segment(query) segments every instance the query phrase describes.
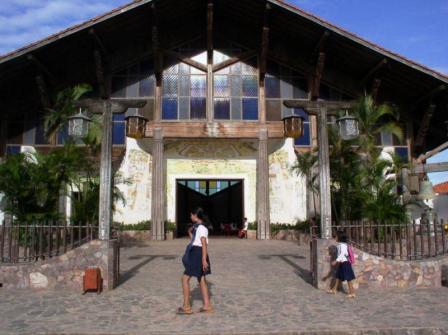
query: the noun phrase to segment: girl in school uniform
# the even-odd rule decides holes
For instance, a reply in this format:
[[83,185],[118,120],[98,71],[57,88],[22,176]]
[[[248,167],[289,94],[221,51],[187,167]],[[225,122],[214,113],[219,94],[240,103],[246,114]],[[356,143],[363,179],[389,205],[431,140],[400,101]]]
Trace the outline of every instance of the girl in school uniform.
[[212,312],[213,309],[210,303],[210,299],[206,275],[211,274],[210,260],[208,254],[208,229],[206,228],[207,218],[202,208],[198,207],[191,212],[191,219],[193,223],[193,227],[188,231],[191,239],[187,247],[182,260],[185,270],[182,278],[183,300],[183,306],[178,308],[177,314],[191,314],[193,313],[190,300],[190,288],[189,283],[191,277],[196,277],[198,281],[203,299],[203,306],[198,312]]
[[332,266],[338,266],[336,273],[336,281],[334,287],[329,289],[327,293],[335,294],[341,282],[347,281],[349,290],[348,297],[352,298],[356,297],[353,286],[353,280],[355,279],[355,275],[351,264],[349,260],[349,247],[347,243],[347,236],[345,231],[338,231],[337,236],[337,256],[336,260],[332,262]]

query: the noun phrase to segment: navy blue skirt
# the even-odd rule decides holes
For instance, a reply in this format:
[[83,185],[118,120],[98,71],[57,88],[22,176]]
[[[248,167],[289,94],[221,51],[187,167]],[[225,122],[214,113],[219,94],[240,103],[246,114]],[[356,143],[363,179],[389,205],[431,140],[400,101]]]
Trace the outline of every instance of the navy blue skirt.
[[346,261],[338,264],[338,268],[336,274],[336,278],[342,281],[350,281],[356,278],[350,262]]
[[211,274],[211,268],[210,261],[208,255],[207,256],[208,269],[204,272],[202,268],[202,247],[196,246],[189,246],[186,250],[184,255],[182,259],[183,264],[185,269],[184,274],[191,277],[197,277],[199,280],[203,276]]

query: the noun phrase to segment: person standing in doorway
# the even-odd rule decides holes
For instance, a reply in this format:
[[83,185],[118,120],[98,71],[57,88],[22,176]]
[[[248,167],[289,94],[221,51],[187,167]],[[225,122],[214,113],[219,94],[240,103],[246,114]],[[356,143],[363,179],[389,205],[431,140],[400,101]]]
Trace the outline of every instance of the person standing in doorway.
[[241,238],[247,238],[248,222],[246,216],[243,220],[243,223],[240,231],[239,232],[238,236]]
[[208,286],[206,279],[206,275],[211,274],[210,262],[208,252],[208,230],[206,227],[208,219],[202,208],[198,207],[192,211],[190,215],[193,225],[189,230],[190,242],[187,247],[182,260],[185,270],[182,279],[183,301],[183,306],[178,308],[177,313],[180,314],[192,314],[193,312],[190,297],[190,281],[191,277],[196,277],[198,281],[203,300],[203,307],[200,308],[199,312],[212,312],[213,310],[210,301]]

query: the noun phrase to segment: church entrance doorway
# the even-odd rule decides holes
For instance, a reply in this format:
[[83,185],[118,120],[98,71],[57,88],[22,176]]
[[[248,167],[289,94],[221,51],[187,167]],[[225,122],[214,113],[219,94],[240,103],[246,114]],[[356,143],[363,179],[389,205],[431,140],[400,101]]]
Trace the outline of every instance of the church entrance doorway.
[[209,232],[212,235],[236,235],[244,218],[244,180],[240,179],[176,179],[176,214],[177,234],[178,238],[187,235],[188,226],[191,224],[190,215],[191,210],[199,206],[203,208],[209,217],[210,221]]

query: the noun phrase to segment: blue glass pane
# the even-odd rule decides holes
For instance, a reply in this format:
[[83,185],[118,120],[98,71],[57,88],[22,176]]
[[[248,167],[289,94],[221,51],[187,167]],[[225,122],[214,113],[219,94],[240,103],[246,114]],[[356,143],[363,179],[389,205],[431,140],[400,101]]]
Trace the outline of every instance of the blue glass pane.
[[242,100],[243,116],[243,120],[258,120],[258,99],[244,98]]
[[163,81],[162,85],[163,93],[164,96],[177,96],[178,92],[178,76],[176,75],[164,75],[163,77]]
[[166,98],[162,100],[162,119],[165,120],[176,120],[177,118],[177,99],[166,99]]
[[180,76],[179,95],[180,96],[189,97],[190,95],[190,76]]
[[183,120],[191,118],[190,117],[190,98],[188,97],[180,97],[179,100],[179,119],[183,119]]
[[205,119],[206,115],[206,98],[191,98],[190,104],[191,114],[191,119]]
[[176,64],[169,67],[170,68],[165,69],[164,74],[177,74],[178,72],[179,67],[178,64]]
[[191,78],[191,96],[194,97],[205,97],[206,95],[207,84],[206,81],[206,76],[204,75],[192,75]]
[[68,126],[66,126],[59,129],[57,135],[57,143],[60,144],[65,144],[69,137],[68,134]]
[[228,187],[229,186],[229,182],[227,181],[221,181],[220,185],[222,190],[223,189],[224,189]]
[[408,148],[402,147],[399,147],[395,148],[395,154],[401,158],[404,163],[408,162]]
[[291,115],[300,116],[304,118],[304,121],[308,121],[309,119],[309,115],[301,108],[293,108],[292,111]]
[[243,96],[254,97],[258,96],[258,88],[257,77],[255,76],[243,76],[243,81],[242,85],[243,91]]
[[241,68],[242,74],[256,74],[257,72],[257,71],[256,67],[252,64],[246,63],[242,63],[242,70]]
[[230,93],[229,86],[229,77],[225,75],[215,75],[214,78],[214,96],[219,97],[228,97]]
[[265,80],[265,92],[266,98],[280,98],[280,81],[278,78],[272,77],[266,77]]
[[21,146],[7,146],[7,153],[8,155],[12,155],[19,154],[21,150]]
[[139,87],[139,82],[137,78],[135,77],[134,77],[128,81],[128,85],[126,91],[126,97],[138,97]]
[[124,121],[125,115],[125,113],[121,113],[119,114],[115,113],[114,115],[113,113],[113,121]]
[[242,80],[241,76],[231,76],[231,96],[234,97],[241,97],[242,89]]
[[120,145],[125,144],[125,123],[123,122],[115,122],[113,123],[112,136],[112,143],[115,145]]
[[145,97],[154,96],[154,90],[155,78],[153,77],[147,77],[149,78],[145,78],[140,81],[139,94],[140,97]]
[[298,146],[310,146],[311,144],[310,124],[308,123],[304,123],[304,131],[303,136],[298,138],[294,140],[294,144]]
[[242,105],[241,98],[237,97],[239,98],[232,98],[231,101],[231,119],[234,120],[241,120],[242,116],[242,111],[241,113],[242,107]]
[[214,113],[215,119],[230,119],[230,100],[228,99],[222,98],[224,99],[215,99],[214,102]]
[[179,73],[184,74],[190,74],[190,66],[184,63],[180,63],[179,66]]

